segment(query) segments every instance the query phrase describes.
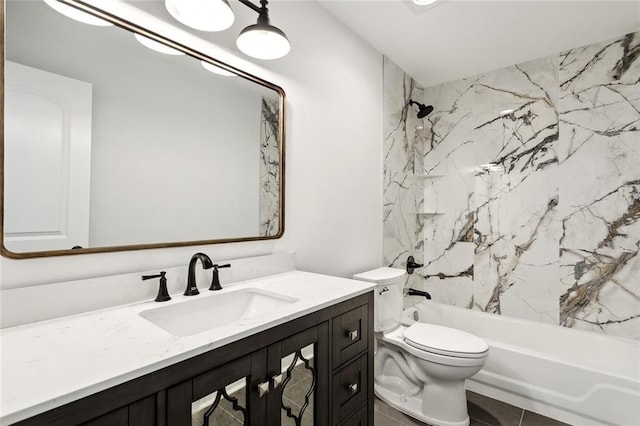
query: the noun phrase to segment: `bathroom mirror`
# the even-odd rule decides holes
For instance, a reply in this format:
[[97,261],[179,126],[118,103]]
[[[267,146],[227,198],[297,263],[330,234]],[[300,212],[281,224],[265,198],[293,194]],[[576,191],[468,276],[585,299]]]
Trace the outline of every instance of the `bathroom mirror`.
[[[5,0],[2,11],[5,32],[3,62],[4,79],[2,221],[3,238],[2,255],[21,258],[272,239],[281,237],[284,231],[284,91],[277,86],[77,0],[78,6],[116,25],[93,26],[68,18],[40,0]],[[171,54],[151,50],[134,37],[135,32],[163,45]],[[223,76],[205,69],[201,61],[208,63],[208,68],[228,75]]]

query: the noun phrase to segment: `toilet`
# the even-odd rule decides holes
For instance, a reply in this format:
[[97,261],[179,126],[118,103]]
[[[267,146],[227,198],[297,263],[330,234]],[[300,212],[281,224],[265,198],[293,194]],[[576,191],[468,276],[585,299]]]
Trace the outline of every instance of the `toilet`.
[[489,347],[483,340],[469,333],[437,325],[417,322],[411,318],[403,318],[403,294],[402,283],[406,272],[400,269],[385,267],[354,275],[354,279],[375,283],[374,312],[377,351],[374,360],[374,393],[383,401],[402,412],[427,423],[439,426],[468,426],[469,420],[466,403],[465,380],[481,370],[487,357]]

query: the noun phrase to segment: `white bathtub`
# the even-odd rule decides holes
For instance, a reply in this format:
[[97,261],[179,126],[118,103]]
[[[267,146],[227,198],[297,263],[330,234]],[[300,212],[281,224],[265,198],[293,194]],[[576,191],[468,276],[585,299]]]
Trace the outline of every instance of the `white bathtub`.
[[584,426],[593,425],[640,426],[640,342],[501,316],[425,301],[416,306],[419,321],[446,326],[466,331],[485,339],[490,346],[489,355],[484,369],[467,381],[467,389],[574,425]]

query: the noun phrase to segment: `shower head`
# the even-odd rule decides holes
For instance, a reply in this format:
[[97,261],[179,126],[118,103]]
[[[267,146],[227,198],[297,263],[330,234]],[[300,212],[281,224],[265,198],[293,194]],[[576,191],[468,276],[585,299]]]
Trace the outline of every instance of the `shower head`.
[[420,119],[424,118],[427,116],[434,110],[433,106],[429,105],[425,105],[412,100],[410,100],[409,105],[415,104],[414,105],[418,106],[419,111],[418,109],[417,118]]

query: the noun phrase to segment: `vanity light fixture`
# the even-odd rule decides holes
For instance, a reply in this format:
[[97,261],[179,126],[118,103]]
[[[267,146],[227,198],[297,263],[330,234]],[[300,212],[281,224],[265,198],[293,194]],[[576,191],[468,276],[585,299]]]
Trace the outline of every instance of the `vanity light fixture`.
[[[290,51],[291,45],[284,32],[270,23],[268,4],[268,0],[260,0],[260,7],[249,0],[237,0],[241,3],[258,13],[257,23],[243,29],[237,39],[237,47],[244,53],[254,58],[261,59],[276,59],[284,56]],[[229,28],[234,20],[234,16],[227,0],[165,0],[165,6],[171,15],[180,22],[195,29],[206,31],[219,31]]]
[[96,26],[112,26],[113,24],[100,18],[96,17],[66,4],[60,2],[56,0],[44,0],[45,3],[53,9],[62,14],[66,16],[79,22]]
[[150,49],[163,54],[174,55],[184,55],[184,53],[168,46],[137,33],[135,33],[134,36],[136,40],[146,47]]
[[291,45],[284,32],[278,28],[270,24],[268,6],[268,0],[260,0],[260,8],[247,0],[239,0],[240,2],[258,13],[257,23],[249,26],[243,29],[237,39],[236,44],[241,51],[249,56],[260,59],[276,59],[284,56],[290,51]]
[[223,76],[234,76],[237,75],[233,73],[217,66],[205,61],[201,61],[201,65],[207,70],[213,73]]

